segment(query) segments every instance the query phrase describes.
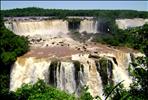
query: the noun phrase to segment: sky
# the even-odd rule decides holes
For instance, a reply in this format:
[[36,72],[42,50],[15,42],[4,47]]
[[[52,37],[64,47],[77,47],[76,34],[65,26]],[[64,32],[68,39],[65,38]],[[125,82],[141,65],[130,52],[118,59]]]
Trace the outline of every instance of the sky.
[[109,9],[113,10],[116,9],[133,10],[144,11],[148,11],[148,1],[1,1],[1,9],[7,9],[18,8],[33,7],[48,8],[55,9],[53,8],[58,9]]

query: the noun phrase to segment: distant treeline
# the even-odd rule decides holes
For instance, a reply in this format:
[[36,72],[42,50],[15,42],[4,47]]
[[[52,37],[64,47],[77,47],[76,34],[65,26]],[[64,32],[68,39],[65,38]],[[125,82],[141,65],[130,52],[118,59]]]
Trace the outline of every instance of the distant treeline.
[[143,11],[129,10],[72,10],[56,9],[47,9],[32,7],[27,7],[29,8],[25,8],[19,9],[19,8],[7,10],[1,10],[2,15],[5,17],[14,17],[31,16],[54,16],[60,18],[65,18],[67,16],[86,16],[103,17],[116,18],[148,18],[148,13],[147,11]]

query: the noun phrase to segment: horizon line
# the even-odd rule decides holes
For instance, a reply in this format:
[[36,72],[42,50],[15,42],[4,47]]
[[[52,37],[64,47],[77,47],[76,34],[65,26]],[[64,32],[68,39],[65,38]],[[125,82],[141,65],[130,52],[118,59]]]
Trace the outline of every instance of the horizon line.
[[4,9],[0,9],[3,10],[10,10],[19,9],[32,8],[36,8],[43,9],[48,10],[46,9],[51,10],[124,10],[122,11],[126,10],[124,11],[128,10],[133,11],[137,11],[148,12],[147,10],[143,10],[131,9],[117,9],[119,8],[115,9],[117,8],[113,9],[105,9],[101,8],[103,9],[97,8],[87,8],[89,9],[85,8],[79,8],[81,9],[73,8],[49,8],[37,7],[32,6],[28,7],[20,7],[12,8],[8,9],[10,8],[6,9],[8,8]]

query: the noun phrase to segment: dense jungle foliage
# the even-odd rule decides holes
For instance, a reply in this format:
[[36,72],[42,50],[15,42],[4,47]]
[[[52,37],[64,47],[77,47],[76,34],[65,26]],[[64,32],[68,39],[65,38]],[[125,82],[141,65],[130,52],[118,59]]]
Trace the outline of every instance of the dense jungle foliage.
[[28,42],[27,38],[26,38],[22,36],[18,36],[16,35],[11,31],[5,28],[2,18],[1,16],[0,21],[0,96],[5,97],[7,97],[7,95],[9,91],[9,87],[10,75],[9,76],[10,72],[11,66],[14,62],[18,56],[20,56],[26,52],[27,52],[29,48],[28,43]]
[[67,16],[91,16],[108,17],[113,19],[116,18],[148,18],[148,12],[144,11],[128,10],[70,10],[62,9],[64,10],[58,9],[46,9],[33,7],[30,7],[26,8],[21,8],[23,9],[18,8],[9,10],[2,10],[2,15],[5,17],[14,17],[18,16],[16,17],[32,16],[52,16],[60,18],[65,18]]
[[130,76],[132,76],[134,81],[133,82],[130,86],[130,90],[129,88],[128,90],[123,87],[122,83],[124,80],[115,86],[114,86],[110,84],[106,85],[104,89],[105,93],[103,94],[107,97],[105,98],[110,98],[110,100],[147,100],[148,96],[148,68],[147,63],[148,65],[147,61],[148,63],[148,58],[146,57],[138,57],[137,59],[133,58],[133,61],[129,67],[129,72]]
[[139,50],[147,55],[148,55],[148,24],[146,24],[140,27],[137,27],[124,30],[118,29],[117,28],[110,34],[108,34],[100,36],[95,37],[93,41],[95,42],[99,42],[111,45],[112,46],[123,46],[133,48]]
[[81,92],[80,97],[77,97],[73,94],[69,94],[64,91],[62,91],[52,86],[50,86],[42,80],[39,79],[36,83],[32,85],[33,84],[23,84],[21,88],[18,88],[16,92],[10,92],[9,95],[10,98],[8,99],[15,100],[92,100],[93,98],[87,90],[88,88],[85,86],[83,87]]

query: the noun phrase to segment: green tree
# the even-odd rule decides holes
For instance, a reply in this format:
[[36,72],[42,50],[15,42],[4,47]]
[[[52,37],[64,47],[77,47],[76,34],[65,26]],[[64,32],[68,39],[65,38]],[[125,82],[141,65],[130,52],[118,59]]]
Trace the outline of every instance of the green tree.
[[18,89],[17,90],[15,93],[15,98],[18,100],[76,100],[76,97],[73,95],[67,93],[56,88],[52,87],[48,85],[42,80],[38,80],[38,82],[36,82],[36,83],[32,85],[33,84],[26,84],[22,85],[22,87]]
[[46,9],[33,7],[30,7],[26,8],[19,9],[21,8],[19,8],[7,10],[2,10],[2,15],[5,17],[14,17],[19,16],[17,17],[22,16],[54,16],[58,18],[63,18],[67,16],[92,16],[101,17],[103,18],[110,17],[111,19],[120,18],[148,18],[148,12],[144,11],[128,10],[71,10],[55,9]]
[[0,48],[1,46],[0,51],[0,96],[5,99],[10,99],[11,98],[11,94],[9,94],[9,90],[10,76],[10,70],[12,65],[18,56],[20,56],[24,54],[29,49],[28,42],[27,38],[15,35],[13,32],[5,28],[2,17],[1,16],[0,27],[1,25],[0,30]]

